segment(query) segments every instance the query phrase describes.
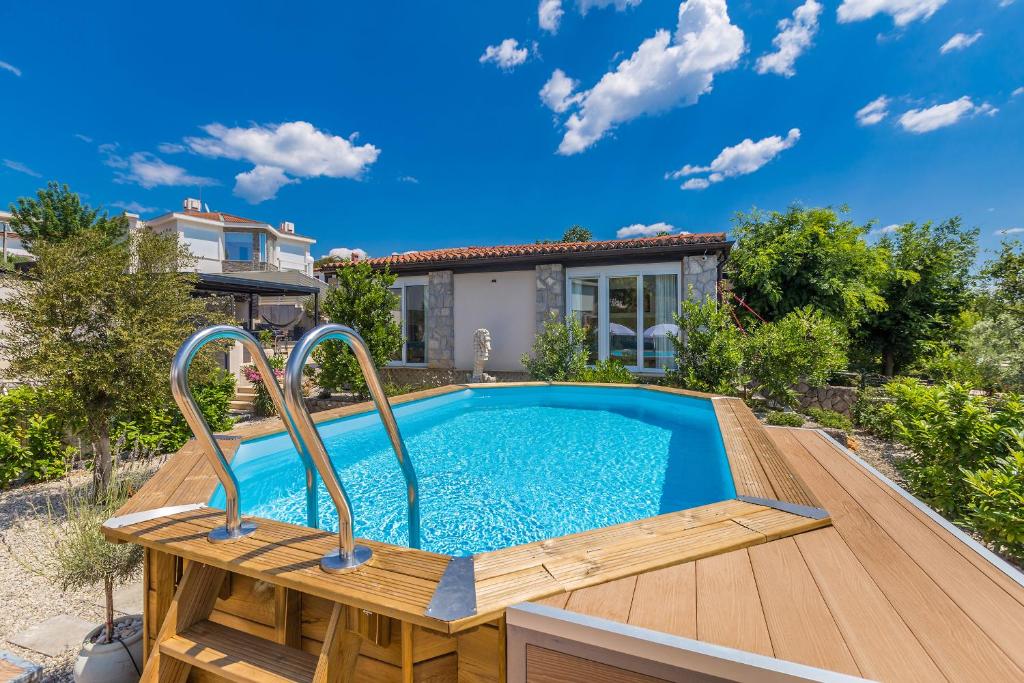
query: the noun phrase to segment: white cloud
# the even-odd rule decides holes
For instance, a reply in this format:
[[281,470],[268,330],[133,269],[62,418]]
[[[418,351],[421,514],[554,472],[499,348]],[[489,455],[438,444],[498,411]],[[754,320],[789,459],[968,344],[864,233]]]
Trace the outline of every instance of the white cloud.
[[364,259],[368,257],[368,255],[366,251],[360,248],[350,248],[343,247],[339,248],[330,249],[328,256],[335,257],[344,260],[355,258],[356,259]]
[[558,149],[559,154],[570,155],[584,151],[602,138],[617,125],[646,114],[654,114],[682,105],[692,105],[703,93],[710,92],[715,74],[734,68],[745,49],[743,30],[730,23],[725,0],[686,0],[679,5],[677,28],[674,35],[664,29],[658,30],[653,37],[645,40],[629,58],[619,63],[615,71],[606,73],[594,87],[579,94],[578,108],[565,123],[566,131]]
[[111,207],[119,208],[125,211],[138,214],[151,213],[160,210],[156,207],[145,206],[135,201],[128,202],[116,201],[111,203]]
[[1021,95],[1024,94],[1024,86],[1020,86],[1022,87],[1018,87],[1012,91],[1011,96],[1012,97],[1016,97]]
[[999,0],[998,5],[1001,8],[1009,7],[1011,5],[1016,1],[1014,0]]
[[257,197],[272,198],[280,187],[296,182],[296,178],[326,177],[335,178],[359,178],[367,168],[377,160],[381,150],[371,144],[355,145],[356,133],[348,139],[321,131],[308,122],[295,121],[285,123],[231,128],[215,123],[202,127],[209,137],[188,137],[183,140],[191,151],[208,157],[244,160],[253,164],[255,169],[236,175],[235,194],[255,203],[262,200]]
[[176,143],[161,143],[156,146],[159,152],[167,154],[175,154],[185,152],[186,148],[184,145]]
[[979,40],[983,35],[983,31],[979,30],[972,34],[956,33],[940,47],[940,54],[946,54],[952,51],[957,51],[965,49]]
[[884,234],[892,233],[898,230],[901,226],[901,224],[890,224],[881,228],[877,231]]
[[649,237],[656,236],[662,233],[667,233],[689,234],[685,231],[677,230],[676,226],[663,222],[659,222],[651,224],[634,224],[620,228],[616,233],[616,237],[620,239],[635,237]]
[[711,173],[703,178],[692,178],[680,185],[683,190],[702,190],[714,183],[720,182],[728,178],[752,173],[763,167],[782,152],[794,146],[800,137],[800,129],[792,128],[785,137],[770,136],[757,141],[747,138],[736,145],[724,148],[708,166],[685,165],[681,169],[666,174],[666,179],[677,179],[696,174]]
[[80,133],[74,133],[74,137],[82,141],[83,142],[91,144],[94,140],[90,137]]
[[756,70],[758,74],[775,73],[789,78],[795,74],[793,66],[797,58],[810,46],[818,28],[819,17],[824,7],[816,0],[805,0],[807,1],[795,9],[792,18],[785,18],[779,21],[777,26],[779,30],[772,43],[777,51],[760,56],[756,64]]
[[889,113],[888,109],[890,102],[888,96],[882,95],[869,103],[857,111],[855,115],[858,124],[862,126],[871,126],[879,123],[887,117]]
[[560,69],[555,69],[551,76],[539,92],[540,97],[545,105],[557,113],[562,113],[579,101],[582,95],[578,94],[573,94],[579,82],[569,77]]
[[1003,235],[1007,235],[1024,233],[1024,227],[1013,227],[1011,228],[1007,228],[1001,229],[996,231],[996,234]]
[[507,71],[525,62],[529,55],[529,49],[525,46],[520,48],[517,40],[512,38],[507,38],[497,45],[488,46],[480,57],[478,62],[483,63],[493,62],[502,69]]
[[298,179],[287,176],[282,168],[274,166],[257,165],[249,171],[240,173],[235,176],[236,183],[233,191],[234,195],[246,200],[249,204],[257,204],[264,201],[275,198],[279,189],[286,185],[300,183]]
[[9,71],[18,77],[21,77],[22,71],[18,68],[9,63],[4,61],[0,61],[0,69]]
[[409,175],[404,175],[406,176],[401,176],[397,179],[401,182],[413,184],[419,184],[420,182],[416,177]]
[[3,159],[2,162],[4,166],[12,170],[34,177],[41,177],[41,174],[28,167],[27,165],[18,161],[7,159]]
[[964,96],[954,101],[922,109],[913,109],[902,114],[898,120],[901,127],[911,133],[920,134],[955,124],[963,118],[982,114],[992,116],[998,113],[998,109],[986,102],[976,106],[969,97]]
[[604,8],[612,5],[618,11],[623,11],[628,8],[638,6],[643,0],[577,0],[578,9],[582,15],[586,15],[589,10],[593,8]]
[[882,13],[890,15],[898,28],[917,20],[926,20],[945,4],[948,0],[844,0],[837,10],[837,16],[839,23],[847,23],[869,19],[878,14]]
[[542,29],[551,33],[557,33],[561,19],[564,13],[561,0],[540,0],[538,7],[538,23]]
[[115,172],[115,183],[135,183],[147,189],[159,186],[207,186],[219,184],[215,179],[191,175],[182,167],[170,164],[150,153],[144,152],[133,153],[126,159],[110,153],[111,145],[103,145],[108,156],[106,162],[109,166],[120,169],[128,169]]

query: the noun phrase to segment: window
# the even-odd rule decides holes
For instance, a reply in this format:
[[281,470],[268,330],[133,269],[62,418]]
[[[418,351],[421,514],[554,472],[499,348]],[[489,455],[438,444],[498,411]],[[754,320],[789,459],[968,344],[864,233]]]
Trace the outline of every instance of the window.
[[224,238],[226,260],[247,261],[253,261],[253,237],[251,233],[241,232],[224,232]]
[[402,328],[403,343],[401,349],[392,359],[392,364],[413,365],[426,365],[426,291],[425,278],[421,284],[420,278],[410,278],[406,281],[399,281],[390,291],[398,297],[397,305],[392,311],[392,315]]
[[679,309],[680,264],[674,263],[645,265],[613,266],[597,269],[571,268],[567,271],[568,289],[567,313],[578,318],[586,331],[586,341],[592,363],[600,359],[615,359],[634,371],[659,372],[674,366],[674,349],[671,339],[679,333],[674,318]]

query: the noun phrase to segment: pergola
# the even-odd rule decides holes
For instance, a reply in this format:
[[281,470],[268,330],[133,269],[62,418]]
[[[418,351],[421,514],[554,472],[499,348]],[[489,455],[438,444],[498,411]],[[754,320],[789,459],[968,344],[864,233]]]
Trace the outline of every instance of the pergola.
[[194,296],[210,296],[223,295],[244,296],[248,298],[248,314],[247,329],[253,330],[259,296],[278,296],[313,297],[313,319],[319,322],[320,304],[320,294],[328,285],[301,273],[286,271],[247,271],[232,273],[198,273],[199,280],[192,291]]

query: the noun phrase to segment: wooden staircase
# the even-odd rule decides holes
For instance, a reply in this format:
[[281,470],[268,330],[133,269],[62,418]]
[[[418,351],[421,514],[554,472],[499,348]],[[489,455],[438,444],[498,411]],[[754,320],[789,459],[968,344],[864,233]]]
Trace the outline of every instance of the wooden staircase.
[[354,681],[362,636],[357,630],[357,613],[353,608],[335,603],[328,626],[324,644],[319,656],[210,621],[208,621],[228,572],[199,562],[188,562],[144,668],[140,683],[185,683],[194,667],[224,679],[240,683],[347,683]]

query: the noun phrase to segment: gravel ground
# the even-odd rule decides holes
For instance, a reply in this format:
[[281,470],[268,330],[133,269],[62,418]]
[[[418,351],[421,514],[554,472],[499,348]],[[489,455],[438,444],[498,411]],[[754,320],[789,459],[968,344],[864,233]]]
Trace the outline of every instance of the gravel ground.
[[41,555],[47,538],[43,530],[48,519],[47,500],[53,501],[54,514],[64,514],[60,505],[61,495],[68,485],[79,486],[88,484],[91,474],[79,470],[64,480],[28,485],[0,492],[0,607],[0,648],[44,666],[44,682],[71,682],[73,665],[78,651],[76,647],[57,657],[51,657],[16,646],[7,639],[44,620],[60,614],[69,614],[97,624],[104,620],[104,609],[94,604],[103,602],[102,584],[86,590],[63,592],[48,579],[32,572],[30,558]]

